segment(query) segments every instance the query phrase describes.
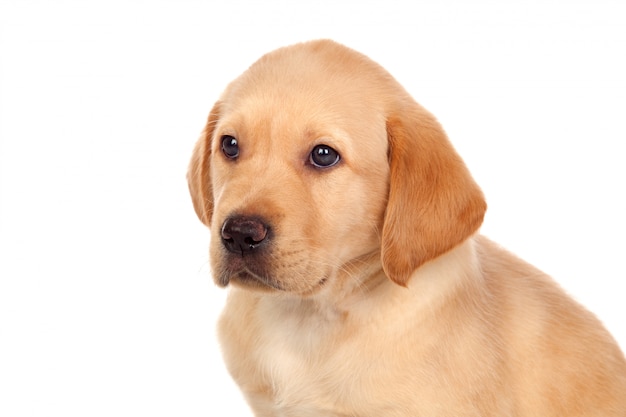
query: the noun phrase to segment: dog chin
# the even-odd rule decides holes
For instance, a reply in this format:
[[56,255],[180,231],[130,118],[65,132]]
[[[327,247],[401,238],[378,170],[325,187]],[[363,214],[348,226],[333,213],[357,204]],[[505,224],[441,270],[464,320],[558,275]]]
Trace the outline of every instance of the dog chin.
[[240,287],[253,290],[270,291],[286,291],[281,284],[272,278],[257,274],[248,270],[244,270],[234,273],[230,273],[222,274],[217,285],[224,287],[230,284]]
[[271,278],[254,273],[248,270],[244,270],[234,273],[225,273],[217,280],[217,284],[222,287],[226,287],[232,285],[243,289],[268,293],[273,293],[290,294],[297,297],[306,298],[315,294],[324,288],[328,280],[326,277],[322,278],[314,285],[309,288],[298,289],[285,287],[281,282]]

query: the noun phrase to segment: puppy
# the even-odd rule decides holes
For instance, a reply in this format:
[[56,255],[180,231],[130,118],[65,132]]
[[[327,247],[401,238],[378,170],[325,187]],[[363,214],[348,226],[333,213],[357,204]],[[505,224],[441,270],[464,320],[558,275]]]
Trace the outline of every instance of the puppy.
[[482,193],[434,117],[419,105],[385,70],[365,56],[331,41],[321,40],[286,47],[267,54],[231,83],[210,112],[208,123],[193,152],[188,179],[195,212],[211,232],[210,262],[216,284],[232,287],[218,327],[225,362],[256,416],[324,417],[509,416],[523,417],[626,416],[626,360],[615,341],[592,314],[572,300],[545,274],[477,234],[487,207]]

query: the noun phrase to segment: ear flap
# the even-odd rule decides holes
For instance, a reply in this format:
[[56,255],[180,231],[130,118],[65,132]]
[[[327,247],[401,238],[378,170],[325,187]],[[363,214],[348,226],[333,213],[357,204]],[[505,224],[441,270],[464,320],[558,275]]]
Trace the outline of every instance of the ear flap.
[[406,286],[412,273],[424,263],[446,252],[470,237],[481,225],[486,209],[486,205],[482,192],[474,181],[465,165],[452,146],[442,128],[433,116],[412,100],[400,110],[387,118],[387,126],[390,154],[390,192],[382,232],[382,263],[387,276],[398,285]]
[[195,145],[192,155],[187,174],[188,185],[195,211],[200,220],[208,227],[210,224],[213,208],[213,197],[211,187],[210,166],[211,144],[214,128],[219,118],[220,102],[218,101],[211,110],[207,124],[201,136]]

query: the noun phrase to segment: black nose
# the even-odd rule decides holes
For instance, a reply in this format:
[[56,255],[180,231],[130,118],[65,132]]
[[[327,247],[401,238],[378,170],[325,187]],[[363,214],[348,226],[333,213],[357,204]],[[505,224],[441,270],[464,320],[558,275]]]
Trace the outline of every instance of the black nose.
[[265,222],[257,218],[238,216],[229,218],[224,222],[221,231],[222,245],[231,252],[243,254],[247,252],[251,252],[255,250],[262,244],[268,240],[268,236],[269,228]]

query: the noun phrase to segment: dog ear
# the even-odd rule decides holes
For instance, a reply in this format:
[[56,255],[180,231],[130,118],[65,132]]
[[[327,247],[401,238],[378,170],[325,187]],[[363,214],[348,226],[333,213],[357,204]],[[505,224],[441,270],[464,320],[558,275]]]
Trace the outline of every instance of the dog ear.
[[486,204],[481,190],[474,181],[464,163],[453,148],[439,123],[430,113],[410,99],[399,110],[387,117],[387,130],[389,143],[390,185],[388,201],[383,224],[381,256],[384,269],[389,279],[402,286],[406,286],[412,273],[424,263],[446,252],[470,237],[481,225],[486,209]]
[[212,138],[215,126],[219,119],[220,105],[219,100],[213,107],[209,115],[207,123],[203,132],[195,145],[189,166],[187,174],[188,185],[195,211],[200,220],[208,227],[210,224],[213,208],[213,197],[211,187],[210,167],[211,145]]

